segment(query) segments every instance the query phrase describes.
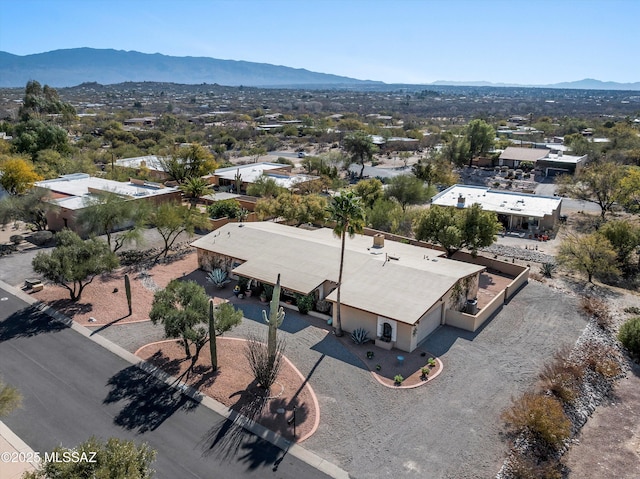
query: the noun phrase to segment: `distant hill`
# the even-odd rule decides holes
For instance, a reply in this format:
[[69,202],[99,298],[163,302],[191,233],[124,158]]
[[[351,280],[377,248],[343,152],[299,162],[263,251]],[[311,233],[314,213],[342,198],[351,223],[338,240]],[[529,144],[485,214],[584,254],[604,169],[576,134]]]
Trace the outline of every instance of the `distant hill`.
[[606,82],[593,79],[582,79],[584,80],[543,85],[527,85],[517,84],[495,83],[483,81],[437,81],[428,85],[449,86],[462,86],[485,87],[516,87],[539,88],[568,89],[595,90],[629,90],[636,91],[640,90],[640,82],[628,83],[621,83],[609,81]]
[[44,53],[20,56],[0,51],[0,87],[23,87],[30,79],[55,87],[65,87],[77,85],[86,82],[97,82],[101,84],[112,84],[130,81],[145,81],[168,82],[187,84],[215,83],[230,86],[261,86],[266,87],[320,85],[370,85],[382,82],[363,81],[346,77],[269,64],[199,57],[176,57],[159,54],[148,54],[131,51],[121,51],[110,49],[77,48],[58,50]]
[[560,83],[545,86],[551,88],[578,89],[599,90],[640,90],[640,82],[628,83],[621,83],[609,81],[603,81],[592,79],[582,79],[584,80]]

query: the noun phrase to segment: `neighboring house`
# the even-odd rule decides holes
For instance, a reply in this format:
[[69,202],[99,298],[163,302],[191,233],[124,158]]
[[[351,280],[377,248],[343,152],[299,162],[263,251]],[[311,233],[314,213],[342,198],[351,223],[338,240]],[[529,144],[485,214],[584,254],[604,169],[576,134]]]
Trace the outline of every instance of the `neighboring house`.
[[547,145],[543,148],[535,148],[507,147],[500,155],[497,166],[507,166],[514,169],[519,168],[523,162],[533,163],[535,169],[539,171],[545,176],[554,176],[560,174],[573,174],[578,171],[588,162],[588,155],[578,156],[565,154],[566,147]]
[[[480,273],[485,270],[484,266],[443,258],[444,253],[438,250],[385,240],[383,235],[369,236],[357,236],[346,240],[344,280],[341,291],[341,316],[343,329],[349,332],[361,327],[367,330],[372,338],[377,337],[379,342],[406,351],[411,351],[441,324],[445,324],[448,309],[461,310],[468,300],[477,297]],[[325,228],[310,230],[268,222],[230,223],[191,244],[197,249],[199,267],[207,272],[219,267],[235,278],[240,275],[261,283],[274,284],[279,273],[286,298],[295,298],[295,294],[314,295],[316,299],[331,302],[335,321],[336,291],[340,260],[340,239],[334,236],[331,229]]]
[[500,154],[497,166],[507,166],[511,168],[519,168],[521,163],[526,162],[535,164],[539,160],[545,158],[551,151],[546,149],[513,147],[508,147]]
[[130,118],[123,121],[124,126],[154,126],[156,121],[157,121],[157,117],[139,117],[137,118]]
[[217,169],[212,175],[205,176],[212,185],[235,188],[236,177],[239,173],[242,182],[241,191],[246,191],[247,186],[257,180],[264,175],[274,179],[277,184],[288,189],[293,189],[303,183],[319,179],[319,177],[305,174],[296,174],[291,172],[292,166],[283,164],[266,162],[260,162]]
[[546,176],[554,176],[562,174],[574,174],[579,172],[588,162],[588,155],[579,156],[566,154],[560,149],[554,153],[553,151],[546,157],[540,160],[536,164],[536,169],[542,172]]
[[454,185],[439,193],[432,198],[432,205],[461,208],[465,208],[477,203],[481,205],[483,210],[496,212],[500,222],[509,230],[526,230],[531,234],[542,233],[553,229],[560,218],[562,198],[542,196],[530,194],[492,190],[488,187],[460,185]]
[[34,186],[49,189],[51,193],[49,202],[57,206],[47,213],[47,223],[50,230],[57,231],[64,228],[68,228],[82,234],[80,227],[76,223],[77,213],[90,205],[91,200],[97,194],[104,192],[111,192],[134,201],[151,201],[155,203],[174,200],[179,202],[181,198],[181,192],[175,188],[166,187],[162,184],[133,179],[128,182],[121,182],[94,177],[83,173],[64,175],[58,178],[36,182]]
[[168,175],[165,171],[162,161],[165,158],[154,155],[147,155],[147,156],[119,159],[115,161],[115,166],[134,169],[139,172],[141,170],[147,170],[150,177],[162,181],[169,179]]

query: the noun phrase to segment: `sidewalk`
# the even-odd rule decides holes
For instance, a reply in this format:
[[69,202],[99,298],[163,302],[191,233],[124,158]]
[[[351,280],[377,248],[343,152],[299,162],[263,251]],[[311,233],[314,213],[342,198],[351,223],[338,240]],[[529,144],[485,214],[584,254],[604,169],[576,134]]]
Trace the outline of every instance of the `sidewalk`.
[[[19,479],[26,472],[35,470],[37,462],[28,462],[23,459],[34,459],[34,451],[7,427],[4,423],[0,421],[0,477],[3,479]],[[3,457],[9,453],[10,457]],[[23,454],[22,458],[19,454]]]

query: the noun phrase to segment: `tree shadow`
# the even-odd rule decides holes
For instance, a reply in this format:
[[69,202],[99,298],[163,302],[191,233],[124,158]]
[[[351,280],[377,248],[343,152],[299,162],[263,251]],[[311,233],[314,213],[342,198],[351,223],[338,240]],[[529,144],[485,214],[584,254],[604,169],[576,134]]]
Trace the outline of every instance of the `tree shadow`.
[[[157,429],[167,419],[180,410],[191,411],[198,407],[199,402],[188,397],[173,386],[169,385],[136,366],[130,366],[120,371],[110,378],[107,384],[112,389],[102,403],[109,404],[125,401],[126,403],[114,419],[115,424],[129,430],[133,430],[140,434]],[[176,367],[175,360],[169,360],[158,357],[157,361],[165,361],[165,371],[171,371]]]
[[322,357],[327,356],[337,359],[350,365],[362,369],[367,369],[358,357],[353,353],[334,336],[331,334],[327,334],[317,343],[309,348],[322,354]]
[[[262,311],[269,312],[269,303],[263,303],[252,297],[250,298],[240,299],[233,297],[229,301],[237,308],[242,310],[245,318],[256,322],[260,324],[266,325],[262,315]],[[285,309],[285,318],[279,329],[288,333],[294,334],[310,326],[309,322],[302,318],[300,313],[289,309]]]
[[93,305],[89,303],[85,303],[75,302],[69,299],[60,299],[47,302],[47,305],[53,309],[69,317],[73,317],[77,314],[85,314],[91,312],[93,309]]
[[257,384],[254,380],[245,390],[239,390],[229,396],[235,397],[236,401],[229,409],[233,411],[231,418],[224,421],[210,429],[200,442],[204,457],[214,455],[221,460],[232,460],[240,450],[245,453],[237,459],[248,464],[247,468],[253,470],[268,464],[275,464],[278,460],[282,461],[282,452],[279,448],[251,433],[245,429],[251,423],[256,421],[264,412],[270,401],[266,396],[252,392],[259,389]]
[[68,328],[68,326],[44,313],[34,304],[12,314],[3,321],[0,322],[0,342],[2,342],[21,337],[31,337],[39,334],[57,332]]
[[131,316],[131,314],[127,314],[127,315],[121,317],[117,319],[113,320],[106,324],[98,328],[91,332],[90,336],[92,336],[101,332],[113,325],[118,323],[118,322]]

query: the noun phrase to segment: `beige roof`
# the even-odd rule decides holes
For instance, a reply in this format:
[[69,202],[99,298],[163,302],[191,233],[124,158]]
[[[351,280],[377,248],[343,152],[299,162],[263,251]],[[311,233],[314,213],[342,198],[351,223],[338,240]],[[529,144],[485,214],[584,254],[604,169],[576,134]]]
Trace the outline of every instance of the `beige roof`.
[[[442,251],[389,241],[381,248],[374,248],[372,237],[358,235],[346,241],[344,280],[341,300],[343,304],[401,321],[413,324],[460,279],[483,270],[482,266],[442,258]],[[325,281],[337,283],[340,257],[340,240],[327,228],[308,230],[283,225],[271,222],[255,222],[251,223],[229,223],[212,233],[195,241],[192,246],[234,258],[243,263],[233,270],[238,274],[274,284],[279,272],[283,287],[304,294],[311,292]],[[332,293],[327,299],[335,299]]]
[[277,279],[277,275],[281,274],[281,283],[282,287],[302,294],[308,294],[323,283],[327,279],[323,275],[309,269],[292,268],[285,264],[275,262],[266,258],[255,258],[242,264],[232,271],[237,274],[271,284],[275,284]]
[[[370,261],[364,265],[353,275],[346,275],[341,290],[341,303],[385,317],[413,325],[421,317],[452,288],[459,278],[430,272],[400,265],[391,260],[387,262]],[[337,291],[333,291],[326,299],[336,301]],[[475,272],[485,269],[473,264]]]
[[546,149],[531,148],[511,147],[507,147],[500,155],[500,159],[505,160],[526,161],[535,162],[546,157],[551,151]]

